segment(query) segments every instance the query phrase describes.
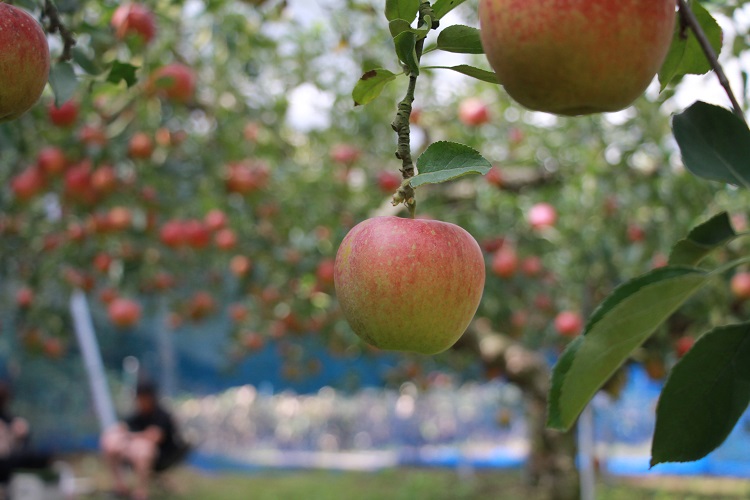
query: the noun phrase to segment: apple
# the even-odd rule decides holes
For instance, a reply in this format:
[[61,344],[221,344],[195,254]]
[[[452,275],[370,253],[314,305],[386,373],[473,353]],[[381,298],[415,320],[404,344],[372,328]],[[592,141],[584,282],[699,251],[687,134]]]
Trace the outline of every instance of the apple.
[[230,261],[230,269],[233,274],[237,277],[241,277],[246,275],[250,270],[252,266],[251,260],[247,257],[243,255],[234,255]]
[[580,334],[583,327],[583,321],[579,313],[572,311],[562,311],[555,317],[554,324],[555,328],[561,336],[574,337]]
[[147,159],[151,157],[153,150],[153,141],[145,132],[137,132],[130,139],[128,151],[130,157],[136,159]]
[[11,188],[16,198],[23,201],[31,199],[43,190],[45,184],[45,180],[40,170],[37,167],[33,166],[25,169],[11,180]]
[[61,340],[57,337],[46,337],[43,342],[43,350],[46,356],[53,359],[58,359],[62,357],[65,351],[65,347]]
[[60,127],[68,127],[74,124],[78,115],[78,105],[75,101],[71,100],[58,107],[53,103],[48,106],[48,116],[53,125]]
[[319,283],[326,286],[334,285],[335,259],[323,259],[318,265],[316,271],[316,276]]
[[96,254],[93,261],[93,265],[95,269],[104,274],[108,273],[111,265],[113,261],[112,257],[106,252],[102,252],[97,254]]
[[114,191],[117,185],[117,175],[115,169],[110,165],[102,165],[91,173],[91,186],[98,194],[105,195]]
[[155,36],[157,27],[155,18],[152,12],[144,5],[137,3],[125,3],[118,7],[112,17],[111,24],[115,30],[115,34],[119,39],[123,39],[129,35],[135,35],[141,37],[143,41],[147,44],[152,41]]
[[527,215],[527,219],[532,229],[537,230],[542,230],[542,229],[554,226],[557,219],[557,213],[554,207],[548,203],[537,203],[531,207]]
[[111,229],[115,231],[120,231],[130,228],[132,221],[132,216],[131,212],[128,208],[120,206],[111,208],[107,216],[108,220],[108,224]]
[[641,242],[645,239],[646,235],[644,229],[640,226],[636,224],[629,224],[627,228],[627,236],[628,240],[634,243]]
[[622,110],[643,93],[663,63],[673,38],[676,14],[674,0],[635,0],[619,1],[583,0],[479,0],[479,13],[481,42],[488,60],[508,94],[528,109],[564,115],[576,115]]
[[521,263],[521,272],[528,277],[536,277],[540,275],[543,268],[541,259],[537,256],[531,256],[523,259]]
[[228,219],[227,215],[223,211],[219,209],[212,209],[205,215],[204,220],[207,227],[213,232],[215,232],[227,226]]
[[266,186],[270,172],[264,163],[255,163],[248,161],[231,163],[226,166],[226,187],[229,192],[243,194],[249,194],[261,189]]
[[217,247],[222,250],[230,250],[234,248],[237,244],[237,236],[234,230],[229,228],[225,228],[218,231],[215,235],[214,239]]
[[37,155],[37,167],[45,174],[50,176],[57,175],[63,172],[67,165],[67,160],[63,151],[61,148],[54,146],[48,146],[41,149]]
[[163,244],[169,247],[175,248],[184,244],[186,240],[186,235],[181,221],[177,220],[169,220],[160,228],[160,238]]
[[172,63],[157,69],[152,75],[148,84],[148,90],[153,93],[171,101],[179,103],[185,103],[191,100],[195,92],[196,84],[196,77],[195,73],[191,68],[179,63]]
[[201,320],[213,312],[215,306],[215,302],[212,296],[207,291],[197,291],[191,298],[188,307],[188,316],[195,321]]
[[78,137],[81,142],[82,143],[88,146],[97,146],[102,147],[106,145],[108,141],[105,131],[101,128],[87,124],[82,126],[78,133]]
[[464,98],[459,104],[458,113],[458,119],[462,124],[475,127],[483,125],[489,122],[490,118],[489,109],[486,103],[481,99],[474,97]]
[[247,309],[244,305],[239,303],[235,303],[230,305],[228,309],[229,315],[234,323],[240,323],[248,317],[249,313]]
[[19,308],[25,309],[30,307],[34,300],[34,293],[32,289],[28,287],[22,287],[16,294],[16,302]]
[[91,164],[89,161],[84,161],[70,167],[66,172],[64,179],[65,193],[67,197],[75,201],[87,204],[91,204],[96,201],[97,194],[92,185]]
[[32,107],[38,100],[47,84],[50,67],[50,56],[46,35],[37,20],[24,10],[6,3],[0,2],[0,70],[0,123],[18,118]]
[[355,333],[368,343],[381,349],[411,351],[426,354],[436,354],[450,348],[464,332],[476,311],[482,295],[485,278],[485,268],[483,256],[478,244],[468,232],[456,225],[434,220],[375,217],[359,223],[346,235],[337,252],[334,269],[335,289],[342,311]]
[[184,232],[186,243],[191,247],[197,249],[204,248],[210,244],[211,240],[211,233],[205,224],[200,219],[191,219],[184,222],[182,228]]
[[509,278],[514,275],[518,266],[518,258],[514,249],[508,245],[504,245],[494,253],[491,262],[491,270],[496,275],[503,278]]
[[340,143],[341,144],[336,144],[331,147],[330,152],[331,159],[336,163],[349,167],[356,163],[361,156],[362,152],[358,147],[350,144]]
[[503,175],[500,169],[496,166],[492,166],[486,175],[485,174],[485,179],[487,183],[498,188],[503,188]]
[[99,292],[98,297],[101,302],[106,305],[110,305],[118,296],[117,291],[112,288],[108,287],[103,289]]
[[400,187],[403,180],[402,175],[398,172],[388,170],[390,171],[382,171],[377,174],[377,181],[379,189],[384,193],[389,194],[394,193]]
[[70,241],[79,242],[83,241],[86,237],[87,233],[86,227],[82,224],[77,222],[71,222],[67,228],[67,236]]
[[107,309],[110,320],[116,326],[120,328],[126,328],[131,327],[139,322],[141,315],[141,308],[138,303],[131,299],[119,297],[112,300]]
[[750,296],[750,272],[737,272],[732,278],[730,284],[730,289],[736,298],[742,300],[747,300]]
[[675,342],[674,347],[675,353],[678,358],[682,358],[693,346],[695,342],[695,338],[688,336],[682,336]]

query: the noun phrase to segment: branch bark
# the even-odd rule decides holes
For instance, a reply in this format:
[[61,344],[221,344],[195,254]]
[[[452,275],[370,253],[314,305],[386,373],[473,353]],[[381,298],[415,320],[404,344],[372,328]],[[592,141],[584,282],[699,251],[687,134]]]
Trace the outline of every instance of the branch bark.
[[64,24],[61,20],[58,9],[51,0],[45,0],[42,16],[47,18],[50,22],[46,30],[50,33],[59,33],[63,42],[63,50],[59,60],[61,61],[67,61],[72,59],[72,49],[77,43],[73,34]]
[[695,15],[690,8],[687,0],[678,0],[680,18],[683,28],[687,27],[694,33],[702,49],[718,78],[720,83],[726,92],[732,104],[735,114],[746,123],[747,123],[743,110],[732,90],[727,77],[708,38]]

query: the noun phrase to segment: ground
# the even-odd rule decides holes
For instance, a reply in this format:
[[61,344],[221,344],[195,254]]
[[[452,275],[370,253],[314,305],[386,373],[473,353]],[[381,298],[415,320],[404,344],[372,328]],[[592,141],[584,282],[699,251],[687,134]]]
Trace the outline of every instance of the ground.
[[[356,498],[360,500],[421,500],[447,500],[499,498],[532,500],[544,498],[524,488],[520,470],[483,470],[458,472],[450,469],[405,467],[374,472],[282,471],[271,470],[252,474],[223,473],[211,474],[188,467],[180,467],[167,473],[153,493],[154,499],[269,500],[274,499],[335,500]],[[750,498],[750,481],[709,478],[662,478],[614,479],[598,482],[596,500],[682,499],[729,499]],[[107,478],[98,459],[94,455],[72,459],[77,475],[91,478],[96,492],[83,498],[106,498]]]

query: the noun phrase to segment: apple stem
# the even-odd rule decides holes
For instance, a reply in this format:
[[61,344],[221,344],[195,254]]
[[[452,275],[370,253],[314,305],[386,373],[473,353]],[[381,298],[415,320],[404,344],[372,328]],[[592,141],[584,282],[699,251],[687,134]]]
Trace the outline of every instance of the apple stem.
[[726,92],[732,104],[735,114],[747,124],[746,118],[739,103],[732,90],[728,79],[708,38],[695,15],[689,6],[687,0],[678,0],[680,19],[682,30],[681,36],[686,37],[685,31],[687,27],[694,33],[706,57],[710,63],[719,80],[720,83]]
[[45,0],[44,7],[42,14],[42,18],[46,17],[49,21],[49,25],[47,27],[47,31],[50,33],[58,32],[63,42],[63,50],[59,60],[61,61],[68,61],[72,59],[72,49],[77,43],[73,34],[61,21],[58,9],[51,0]]
[[[408,207],[411,219],[415,217],[416,207],[415,191],[408,180],[415,175],[415,169],[411,153],[410,128],[410,119],[418,75],[412,72],[409,76],[409,83],[405,97],[398,105],[396,117],[391,126],[398,136],[398,144],[396,156],[402,163],[400,171],[404,180],[392,199],[392,204],[396,206],[403,203]],[[425,25],[427,18],[431,20],[430,30],[438,27],[437,21],[432,21],[435,16],[429,1],[424,0],[420,2],[419,13],[419,27]],[[416,42],[415,47],[416,57],[418,64],[421,59],[424,47],[424,37]]]

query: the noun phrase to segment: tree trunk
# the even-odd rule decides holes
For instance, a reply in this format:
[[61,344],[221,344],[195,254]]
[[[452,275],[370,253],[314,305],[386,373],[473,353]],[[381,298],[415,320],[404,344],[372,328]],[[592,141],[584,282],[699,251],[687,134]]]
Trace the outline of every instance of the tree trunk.
[[530,350],[509,337],[492,331],[489,323],[478,319],[464,337],[459,348],[468,348],[474,350],[481,358],[487,372],[495,376],[504,376],[508,381],[520,388],[524,395],[526,403],[530,450],[526,474],[529,484],[540,489],[546,498],[557,500],[567,500],[578,499],[580,495],[580,478],[576,466],[577,444],[575,431],[563,432],[546,429],[547,396],[550,382],[550,369],[544,357],[538,353]]

